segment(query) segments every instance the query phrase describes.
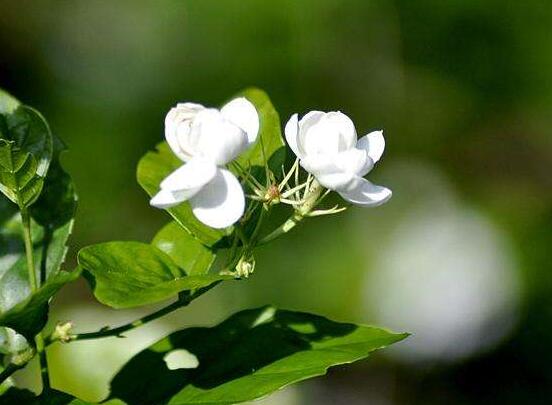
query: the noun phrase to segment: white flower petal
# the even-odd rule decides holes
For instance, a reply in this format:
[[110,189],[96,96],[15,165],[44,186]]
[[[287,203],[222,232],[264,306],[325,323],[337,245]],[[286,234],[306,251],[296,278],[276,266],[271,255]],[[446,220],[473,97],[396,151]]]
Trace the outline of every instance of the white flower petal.
[[192,158],[193,152],[188,144],[187,138],[191,123],[196,114],[206,108],[201,105],[194,103],[180,103],[175,107],[173,107],[165,117],[165,137],[171,149],[181,160],[186,161]]
[[303,116],[299,121],[299,130],[297,138],[297,148],[301,155],[305,155],[306,152],[305,147],[305,137],[309,130],[322,119],[325,115],[325,113],[320,111],[312,111]]
[[357,206],[366,207],[373,207],[378,206],[386,202],[392,197],[392,191],[385,187],[376,185],[363,178],[359,178],[356,183],[355,187],[351,191],[340,192],[340,195],[346,200]]
[[373,163],[372,159],[368,156],[366,151],[357,148],[353,148],[342,152],[334,156],[333,160],[336,166],[341,170],[346,172],[353,173],[361,177],[367,174],[373,167]]
[[326,113],[321,111],[315,110],[313,110],[304,115],[299,121],[299,123],[300,131],[304,131],[308,130],[311,126],[315,124],[322,118],[326,115]]
[[160,185],[160,188],[171,191],[181,191],[188,190],[195,193],[194,191],[199,189],[212,180],[216,176],[217,168],[213,162],[199,158],[194,158],[187,163],[176,170],[163,180]]
[[350,118],[343,113],[338,111],[339,112],[330,112],[326,115],[326,119],[338,128],[340,133],[339,142],[339,150],[342,151],[347,150],[352,148],[356,145],[357,139],[357,135],[356,130],[354,124]]
[[174,193],[168,190],[161,189],[150,201],[150,205],[157,208],[164,209],[170,208],[179,204],[187,199],[179,193]]
[[197,114],[192,124],[189,136],[191,140],[197,140],[197,144],[196,153],[205,158],[212,160],[218,165],[222,165],[226,164],[235,158],[248,147],[248,140],[246,132],[238,126],[228,120],[217,109],[205,109]]
[[383,131],[374,131],[359,139],[357,144],[357,148],[366,150],[369,156],[375,164],[380,159],[384,152],[385,146],[385,140],[383,135]]
[[308,172],[316,176],[320,174],[324,174],[333,173],[340,170],[336,165],[332,156],[316,154],[314,155],[304,156],[300,161],[301,166]]
[[343,190],[347,190],[350,186],[352,182],[354,182],[357,176],[355,174],[348,172],[335,172],[333,173],[321,174],[315,177],[321,185],[331,190],[339,192]]
[[288,144],[297,157],[301,157],[301,154],[298,148],[298,137],[299,129],[298,114],[293,114],[287,122],[284,130],[285,134],[286,140]]
[[334,156],[320,155],[311,155],[313,156],[308,156],[301,160],[301,164],[309,173],[313,174],[320,184],[326,188],[336,191],[346,190],[350,185],[358,176],[353,172],[343,170],[337,166],[335,161]]
[[194,215],[202,222],[211,227],[219,229],[227,227],[232,225],[240,219],[244,212],[245,206],[245,198],[243,190],[238,180],[232,173],[225,169],[218,169],[216,175],[213,180],[201,189],[190,201]]
[[325,187],[335,191],[345,191],[355,184],[351,184],[354,180],[363,176],[373,167],[373,161],[367,156],[366,151],[353,148],[334,155],[316,154],[303,157],[300,162],[302,167],[307,171],[315,176],[320,183]]
[[240,97],[232,100],[224,106],[221,110],[222,115],[228,120],[238,126],[246,132],[249,146],[256,141],[258,134],[260,125],[258,112],[252,103],[243,97]]
[[331,112],[325,114],[316,122],[309,125],[307,129],[302,129],[300,136],[301,144],[306,154],[335,154],[353,148],[356,143],[356,132],[353,123],[346,115],[339,112]]

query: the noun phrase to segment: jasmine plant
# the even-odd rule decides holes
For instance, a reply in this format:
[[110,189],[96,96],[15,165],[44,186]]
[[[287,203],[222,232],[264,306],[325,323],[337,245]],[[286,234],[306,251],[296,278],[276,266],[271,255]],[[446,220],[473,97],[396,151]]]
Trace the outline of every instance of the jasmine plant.
[[[285,235],[306,219],[342,213],[350,204],[365,207],[377,206],[389,200],[392,191],[363,179],[383,154],[385,143],[381,130],[357,139],[357,131],[345,113],[312,111],[299,120],[295,113],[285,126],[285,138],[293,154],[288,160],[279,117],[267,95],[259,89],[247,89],[219,109],[188,102],[175,105],[165,118],[165,139],[138,162],[137,181],[150,197],[151,206],[167,211],[169,222],[148,241],[108,241],[81,248],[74,270],[63,267],[77,203],[73,181],[58,160],[65,146],[40,113],[0,89],[0,403],[21,403],[90,404],[50,385],[47,348],[52,345],[118,336],[189,304],[221,283],[247,279],[256,270],[255,249]],[[397,334],[380,328],[331,321],[321,316],[266,306],[240,311],[216,326],[180,329],[140,352],[119,370],[110,383],[110,394],[100,402],[106,404],[232,404],[258,399],[295,382],[324,374],[329,367],[363,359],[372,352],[404,339],[407,334]],[[163,308],[128,323],[77,333],[73,322],[48,318],[50,301],[62,287],[80,277],[87,279],[97,301],[113,309],[126,309],[169,301]],[[11,376],[34,358],[39,358],[42,389],[37,393],[16,387]],[[267,219],[275,208],[288,210],[288,218],[274,227]],[[338,192],[347,205],[325,206],[328,194]]]

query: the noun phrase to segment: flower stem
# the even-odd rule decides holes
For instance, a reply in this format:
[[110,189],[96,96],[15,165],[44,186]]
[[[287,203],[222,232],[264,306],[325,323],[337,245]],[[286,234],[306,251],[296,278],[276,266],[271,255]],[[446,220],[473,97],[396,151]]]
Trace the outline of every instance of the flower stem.
[[[199,289],[194,293],[187,297],[179,298],[178,300],[164,308],[133,321],[115,328],[103,328],[99,331],[82,333],[70,335],[66,341],[87,340],[110,337],[125,337],[121,335],[130,330],[134,329],[170,313],[178,309],[186,306],[194,299],[198,297],[220,283],[220,280],[206,287]],[[46,340],[45,345],[48,346],[61,339],[49,335]]]
[[273,231],[261,239],[257,244],[257,247],[268,243],[287,233],[292,229],[300,222],[305,218],[301,214],[296,213],[289,218],[281,225]]
[[[176,302],[155,312],[133,321],[115,328],[103,329],[93,332],[89,332],[71,335],[70,341],[84,340],[88,340],[109,337],[123,337],[122,334],[128,331],[138,327],[172,312],[184,305],[179,301]],[[47,345],[55,342],[55,339],[48,338]]]
[[[34,293],[39,289],[34,262],[30,215],[26,207],[20,207],[22,221],[24,242],[25,246],[27,264],[27,268],[31,290]],[[41,376],[43,387],[43,389],[48,389],[50,386],[48,372],[48,367],[44,341],[42,334],[39,332],[35,338],[36,347],[39,357]]]
[[48,364],[47,357],[45,349],[45,344],[44,339],[42,333],[39,333],[35,338],[36,347],[39,356],[39,360],[41,376],[43,384],[43,390],[46,390],[50,388],[50,382],[48,372]]
[[259,246],[270,242],[287,233],[295,227],[299,223],[321,202],[325,195],[321,195],[324,188],[314,179],[307,188],[305,192],[304,201],[295,210],[294,214],[287,219],[286,221],[273,231],[260,240],[257,244]]
[[26,254],[27,266],[28,275],[31,289],[34,293],[38,288],[38,283],[36,274],[36,270],[34,266],[34,262],[32,240],[31,232],[30,217],[27,208],[21,208],[21,214],[23,230],[23,234]]

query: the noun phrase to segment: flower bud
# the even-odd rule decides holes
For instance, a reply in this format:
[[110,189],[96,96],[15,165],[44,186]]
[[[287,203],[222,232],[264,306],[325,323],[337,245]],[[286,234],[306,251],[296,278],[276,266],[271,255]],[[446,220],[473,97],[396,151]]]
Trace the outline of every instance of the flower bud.
[[65,322],[59,322],[56,326],[52,335],[52,340],[54,341],[58,340],[64,343],[70,342],[73,338],[72,329],[74,324],[70,321]]
[[242,256],[236,266],[236,271],[235,275],[240,278],[248,278],[254,271],[256,262],[254,256]]

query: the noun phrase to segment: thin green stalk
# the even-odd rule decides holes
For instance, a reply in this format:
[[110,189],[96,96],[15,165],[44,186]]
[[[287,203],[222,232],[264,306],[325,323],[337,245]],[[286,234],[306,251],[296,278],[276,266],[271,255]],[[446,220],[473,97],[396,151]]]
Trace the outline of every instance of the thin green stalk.
[[260,230],[261,230],[262,224],[267,216],[270,212],[270,206],[261,206],[261,212],[259,216],[259,218],[255,227],[253,231],[250,240],[253,248],[256,244]]
[[[70,341],[86,340],[117,336],[115,337],[121,337],[123,333],[138,327],[172,312],[182,307],[184,305],[179,301],[174,302],[174,303],[155,312],[121,326],[109,329],[102,329],[98,331],[70,335]],[[49,338],[47,339],[46,345],[50,345],[57,340]]]
[[39,357],[39,362],[41,375],[43,383],[43,389],[45,390],[50,388],[50,384],[48,372],[48,364],[47,357],[45,349],[45,344],[44,339],[41,332],[35,338],[36,347]]
[[293,215],[289,217],[286,221],[273,231],[260,240],[257,245],[259,246],[270,242],[287,233],[295,227],[299,223],[321,202],[325,195],[320,196],[324,188],[314,179],[305,192],[304,201],[296,210]]
[[21,208],[21,214],[23,230],[23,234],[26,254],[27,268],[31,290],[34,292],[38,289],[38,283],[36,274],[36,270],[34,266],[33,248],[32,241],[31,230],[30,217],[27,208]]
[[[122,337],[122,334],[130,330],[137,328],[172,312],[178,309],[186,306],[194,299],[213,288],[221,282],[219,281],[206,287],[199,289],[188,297],[178,300],[164,308],[133,321],[115,328],[103,328],[99,331],[74,334],[67,337],[67,342],[79,340],[87,340],[110,337]],[[61,339],[59,337],[54,339],[54,334],[48,336],[44,344],[48,346]]]
[[[33,245],[32,241],[30,216],[27,207],[20,207],[22,221],[24,241],[26,254],[28,277],[29,275],[29,281],[32,292],[36,292],[38,290],[39,286],[37,279],[35,266],[34,264]],[[35,338],[35,342],[39,358],[42,382],[44,390],[50,387],[48,372],[48,367],[43,336],[39,331]]]
[[295,213],[282,224],[277,228],[273,231],[260,240],[257,244],[257,246],[261,246],[270,242],[287,233],[292,229],[300,222],[305,218],[301,215]]

